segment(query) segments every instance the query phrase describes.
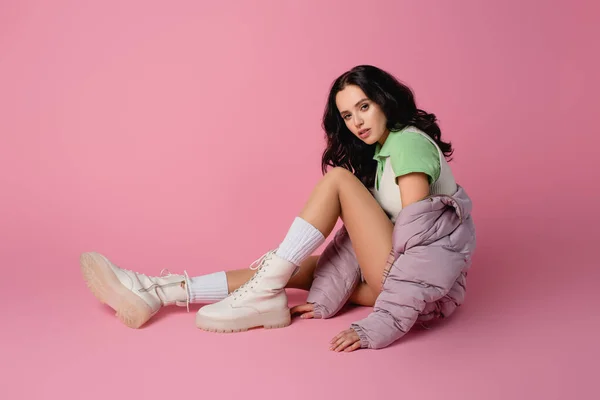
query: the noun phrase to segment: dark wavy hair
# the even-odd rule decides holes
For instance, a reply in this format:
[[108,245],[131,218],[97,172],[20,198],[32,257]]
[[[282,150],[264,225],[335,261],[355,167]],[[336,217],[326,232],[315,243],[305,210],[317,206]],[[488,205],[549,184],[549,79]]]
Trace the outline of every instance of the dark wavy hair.
[[368,98],[380,106],[387,120],[387,129],[391,131],[397,131],[409,126],[414,126],[429,135],[438,145],[447,159],[454,153],[451,144],[441,141],[441,132],[435,115],[417,108],[412,90],[387,72],[371,65],[361,65],[353,68],[343,74],[334,81],[330,90],[323,118],[322,126],[326,134],[327,146],[322,155],[322,174],[326,173],[328,166],[335,167],[342,167],[352,172],[365,186],[371,188],[374,184],[377,163],[373,158],[376,145],[368,145],[355,136],[347,127],[337,108],[335,95],[349,85],[355,85],[361,88]]

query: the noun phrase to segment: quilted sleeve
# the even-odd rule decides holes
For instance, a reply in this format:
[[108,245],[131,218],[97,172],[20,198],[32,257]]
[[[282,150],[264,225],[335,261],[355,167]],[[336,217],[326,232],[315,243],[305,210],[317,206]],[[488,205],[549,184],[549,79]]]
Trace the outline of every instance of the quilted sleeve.
[[320,256],[315,270],[313,282],[308,295],[307,302],[314,304],[314,317],[326,319],[334,316],[345,304],[360,280],[360,269],[346,229],[343,226],[336,234]]
[[385,278],[382,291],[377,299],[372,313],[364,319],[351,325],[360,337],[362,348],[380,349],[387,346],[399,339],[410,330],[427,303],[435,302],[445,296],[451,289],[463,270],[469,267],[470,258],[465,254],[451,250],[443,243],[436,243],[425,246],[415,246],[407,250],[396,259],[389,269]]

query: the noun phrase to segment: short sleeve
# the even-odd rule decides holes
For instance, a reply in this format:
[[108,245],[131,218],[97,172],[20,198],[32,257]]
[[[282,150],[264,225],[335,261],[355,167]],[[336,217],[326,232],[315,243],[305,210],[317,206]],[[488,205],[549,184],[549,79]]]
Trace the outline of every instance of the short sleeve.
[[390,160],[394,173],[396,177],[412,173],[419,172],[428,175],[430,185],[439,178],[440,172],[440,156],[437,147],[429,140],[416,132],[407,131],[402,133],[396,138],[390,151]]

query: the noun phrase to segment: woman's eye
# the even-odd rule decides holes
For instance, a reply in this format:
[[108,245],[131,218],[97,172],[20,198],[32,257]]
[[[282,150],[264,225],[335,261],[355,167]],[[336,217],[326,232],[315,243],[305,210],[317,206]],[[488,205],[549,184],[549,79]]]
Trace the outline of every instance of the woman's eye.
[[361,110],[365,110],[368,109],[368,104],[364,103],[366,104],[364,104],[361,106]]
[[349,116],[350,118],[350,116],[351,115],[347,114],[343,116],[343,119],[347,120]]

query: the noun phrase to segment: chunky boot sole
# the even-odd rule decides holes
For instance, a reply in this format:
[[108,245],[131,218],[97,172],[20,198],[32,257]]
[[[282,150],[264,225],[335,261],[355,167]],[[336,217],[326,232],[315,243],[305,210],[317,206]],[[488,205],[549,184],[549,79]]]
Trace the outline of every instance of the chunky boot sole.
[[88,287],[97,299],[102,303],[107,305],[116,311],[116,315],[126,326],[136,329],[140,327],[150,319],[153,315],[152,309],[138,296],[121,284],[121,283],[108,264],[104,257],[96,253],[83,253],[80,258],[80,264],[82,273]]
[[263,327],[267,329],[282,328],[291,325],[291,318],[289,308],[281,310],[244,317],[237,318],[234,320],[222,320],[211,318],[197,314],[196,317],[196,326],[201,329],[206,331],[222,333],[242,332],[255,327]]

